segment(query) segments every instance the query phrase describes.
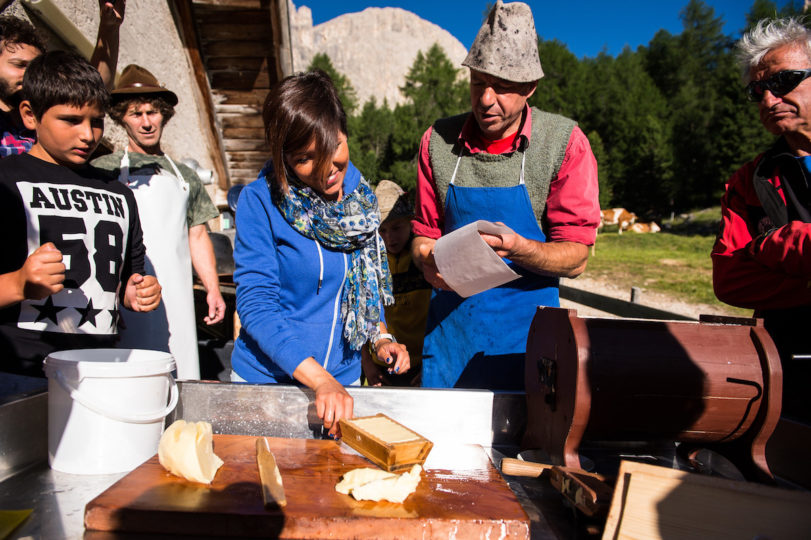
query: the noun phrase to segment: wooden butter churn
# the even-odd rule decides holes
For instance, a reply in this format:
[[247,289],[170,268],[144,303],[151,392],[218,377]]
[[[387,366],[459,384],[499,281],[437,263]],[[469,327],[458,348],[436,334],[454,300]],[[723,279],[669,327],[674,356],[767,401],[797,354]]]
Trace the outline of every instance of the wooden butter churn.
[[760,321],[736,318],[737,324],[593,318],[579,318],[575,310],[541,307],[537,311],[528,336],[525,376],[528,405],[528,424],[523,447],[544,449],[555,464],[580,468],[579,447],[584,440],[648,442],[679,441],[683,448],[709,448],[729,458],[747,478],[769,481],[773,478],[765,459],[765,446],[780,417],[782,371],[776,347]]

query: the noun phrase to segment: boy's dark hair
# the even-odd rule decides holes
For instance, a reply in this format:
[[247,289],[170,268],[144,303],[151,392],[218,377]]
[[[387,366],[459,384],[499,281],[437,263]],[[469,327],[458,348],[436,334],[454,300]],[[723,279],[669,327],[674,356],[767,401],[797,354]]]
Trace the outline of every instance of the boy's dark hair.
[[39,120],[47,109],[57,105],[69,105],[80,107],[87,105],[96,105],[103,111],[107,110],[110,100],[110,94],[102,80],[99,72],[82,57],[74,53],[57,50],[40,55],[29,64],[23,78],[23,99],[28,100],[35,117]]
[[327,176],[332,163],[332,158],[339,143],[338,138],[339,132],[347,135],[347,122],[346,115],[335,87],[331,79],[324,71],[316,70],[286,77],[271,90],[266,99],[263,108],[263,118],[266,138],[274,165],[275,179],[283,193],[288,193],[288,173],[284,157],[305,149],[311,142],[315,141],[315,170],[323,177]]
[[2,16],[0,19],[0,47],[4,48],[9,45],[22,44],[31,46],[36,48],[43,52],[46,52],[46,45],[44,39],[34,27],[25,20],[11,16]]
[[145,104],[149,104],[163,116],[163,122],[164,127],[175,114],[175,109],[165,98],[151,96],[147,94],[139,95],[135,95],[127,99],[121,99],[120,93],[112,102],[108,111],[111,118],[119,125],[123,125],[123,118],[127,111],[131,105],[139,106]]

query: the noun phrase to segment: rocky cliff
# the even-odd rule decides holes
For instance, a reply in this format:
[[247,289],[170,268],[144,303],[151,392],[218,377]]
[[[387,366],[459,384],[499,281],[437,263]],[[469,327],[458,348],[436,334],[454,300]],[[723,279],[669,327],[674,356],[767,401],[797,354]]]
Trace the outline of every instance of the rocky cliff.
[[453,63],[461,68],[461,63],[466,55],[466,48],[448,32],[408,11],[398,8],[368,8],[361,12],[345,14],[313,27],[311,10],[305,5],[297,8],[290,2],[291,33],[294,71],[304,71],[316,53],[326,53],[337,70],[348,78],[357,93],[360,105],[373,96],[379,105],[385,98],[391,107],[404,101],[399,89],[405,82],[405,78],[419,51],[426,51],[435,43],[439,44]]

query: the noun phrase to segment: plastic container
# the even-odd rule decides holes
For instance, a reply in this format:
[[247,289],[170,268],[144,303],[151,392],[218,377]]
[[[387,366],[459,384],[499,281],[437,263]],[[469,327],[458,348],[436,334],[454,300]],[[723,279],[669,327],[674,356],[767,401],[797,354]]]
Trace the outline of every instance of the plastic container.
[[54,352],[44,360],[44,369],[48,379],[48,434],[49,462],[53,470],[76,474],[109,474],[130,471],[151,457],[156,453],[166,417],[177,406],[178,390],[172,373],[176,365],[170,353],[150,350],[112,349],[86,349]]

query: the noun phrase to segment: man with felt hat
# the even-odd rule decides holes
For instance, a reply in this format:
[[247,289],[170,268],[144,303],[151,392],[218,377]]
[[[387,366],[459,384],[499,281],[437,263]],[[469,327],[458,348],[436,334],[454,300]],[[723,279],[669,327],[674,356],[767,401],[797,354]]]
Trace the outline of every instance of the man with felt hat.
[[[559,306],[558,277],[575,277],[585,270],[589,246],[594,242],[600,217],[597,186],[597,164],[586,137],[572,120],[527,105],[543,75],[537,47],[537,36],[530,7],[521,2],[503,3],[499,0],[490,12],[462,65],[470,68],[471,112],[439,120],[423,134],[418,159],[417,197],[412,254],[433,289],[423,353],[423,386],[523,390],[524,359],[529,328],[538,306]],[[511,282],[464,299],[449,288],[435,266],[433,248],[438,238],[476,220],[503,222],[515,232],[498,236],[482,235],[483,240],[521,276]]]
[[178,97],[158,82],[154,75],[144,68],[136,65],[129,65],[124,69],[112,94],[110,116],[126,131],[128,139],[126,148],[94,160],[92,165],[105,170],[132,189],[137,201],[146,249],[147,268],[151,266],[163,287],[163,301],[160,309],[146,314],[125,313],[120,347],[162,350],[171,352],[175,358],[179,379],[200,379],[193,297],[192,266],[207,290],[208,315],[203,319],[209,324],[214,324],[224,319],[225,303],[220,292],[213,247],[205,223],[219,215],[197,174],[190,168],[170,158],[161,148],[161,139],[165,126],[174,114]]

